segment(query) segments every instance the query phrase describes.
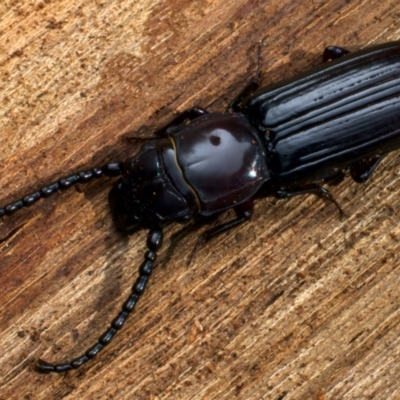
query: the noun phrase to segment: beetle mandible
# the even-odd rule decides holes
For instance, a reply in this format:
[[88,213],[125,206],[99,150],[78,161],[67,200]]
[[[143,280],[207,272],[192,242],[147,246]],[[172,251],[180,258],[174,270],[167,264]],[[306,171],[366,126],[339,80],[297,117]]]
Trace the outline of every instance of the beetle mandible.
[[261,58],[259,49],[259,66],[255,76],[231,104],[225,113],[211,113],[197,106],[180,114],[145,143],[135,157],[70,175],[0,209],[0,217],[10,215],[62,189],[103,176],[120,177],[109,193],[109,203],[116,228],[129,235],[140,229],[148,229],[147,251],[139,268],[139,275],[121,311],[94,345],[83,354],[69,362],[54,364],[38,359],[36,366],[40,372],[62,372],[77,368],[96,356],[111,340],[122,326],[146,288],[158,251],[162,245],[164,227],[173,222],[186,222],[197,216],[204,217],[216,215],[232,208],[237,218],[208,229],[200,238],[206,241],[241,224],[251,218],[254,199],[270,196],[284,198],[311,193],[329,200],[342,212],[339,205],[322,183],[334,184],[344,180],[346,170],[357,183],[365,182],[385,155],[400,147],[400,41],[394,41],[351,53],[346,49],[334,46],[327,47],[323,54],[323,64],[297,76],[259,89]]

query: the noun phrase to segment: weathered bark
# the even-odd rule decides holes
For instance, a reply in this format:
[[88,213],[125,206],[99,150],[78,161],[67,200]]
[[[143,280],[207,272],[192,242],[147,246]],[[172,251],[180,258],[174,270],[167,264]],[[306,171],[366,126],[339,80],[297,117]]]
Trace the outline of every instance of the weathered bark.
[[[199,233],[189,230],[166,241],[150,283],[135,312],[112,343],[92,363],[65,375],[39,375],[32,370],[32,361],[39,356],[52,361],[70,360],[96,341],[129,293],[144,251],[145,232],[124,239],[112,227],[106,197],[113,180],[103,179],[57,195],[0,222],[0,399],[350,399],[400,399],[400,376],[399,211],[400,204],[399,159],[395,153],[385,160],[368,183],[360,186],[348,179],[331,191],[349,216],[341,221],[334,207],[310,196],[284,201],[260,200],[252,222],[203,246],[190,268],[185,265]],[[132,156],[139,146],[125,141],[128,131],[144,137],[171,119],[173,114],[195,105],[222,112],[256,70],[256,43],[263,41],[263,85],[287,77],[320,62],[323,47],[333,44],[356,48],[399,38],[400,5],[397,0],[365,1],[239,1],[73,0],[22,2],[8,0],[0,3],[0,181],[2,205],[73,171]],[[183,228],[174,226],[166,230],[166,238]]]

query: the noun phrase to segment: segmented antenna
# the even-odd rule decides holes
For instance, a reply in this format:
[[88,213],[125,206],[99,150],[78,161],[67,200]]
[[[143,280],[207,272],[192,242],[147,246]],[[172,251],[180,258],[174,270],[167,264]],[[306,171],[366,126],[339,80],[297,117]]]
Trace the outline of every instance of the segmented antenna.
[[130,313],[134,310],[138,300],[145,290],[149,278],[153,269],[153,265],[156,260],[156,252],[162,247],[163,233],[161,230],[151,230],[148,234],[146,243],[148,250],[144,255],[144,259],[139,268],[139,275],[136,281],[132,287],[132,292],[124,303],[120,312],[112,322],[108,328],[99,338],[96,344],[91,347],[82,355],[66,363],[54,364],[48,362],[41,359],[36,360],[36,368],[39,372],[46,373],[54,372],[59,373],[78,368],[97,355],[114,337],[117,331],[121,329]]
[[69,188],[78,183],[86,183],[90,181],[94,178],[99,178],[104,176],[113,177],[121,175],[122,171],[121,172],[122,163],[118,162],[106,164],[104,167],[94,168],[86,171],[82,171],[72,175],[63,178],[49,185],[44,187],[37,191],[26,196],[19,200],[9,204],[2,208],[0,208],[0,218],[6,215],[11,215],[24,207],[29,207],[36,203],[40,198],[47,198],[59,190],[64,190]]

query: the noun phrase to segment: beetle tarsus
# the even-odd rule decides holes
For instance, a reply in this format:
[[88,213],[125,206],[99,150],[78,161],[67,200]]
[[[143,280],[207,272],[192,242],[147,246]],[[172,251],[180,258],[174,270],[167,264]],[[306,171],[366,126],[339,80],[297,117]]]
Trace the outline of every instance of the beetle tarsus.
[[324,63],[338,59],[345,55],[350,53],[350,51],[344,48],[336,46],[329,46],[324,49],[323,56],[323,61]]
[[353,180],[358,183],[363,183],[367,181],[380,163],[386,155],[379,155],[362,160],[355,163],[350,167],[350,174]]
[[326,189],[316,184],[310,184],[299,188],[293,189],[280,189],[276,190],[275,195],[278,199],[284,199],[300,195],[307,194],[313,194],[319,197],[327,200],[334,204],[340,213],[341,216],[347,216],[339,204],[330,192]]
[[253,201],[249,201],[235,207],[235,212],[237,216],[235,219],[225,222],[207,230],[202,234],[198,238],[194,247],[189,257],[187,263],[187,267],[191,264],[198,249],[205,243],[216,236],[228,231],[250,220],[253,212]]

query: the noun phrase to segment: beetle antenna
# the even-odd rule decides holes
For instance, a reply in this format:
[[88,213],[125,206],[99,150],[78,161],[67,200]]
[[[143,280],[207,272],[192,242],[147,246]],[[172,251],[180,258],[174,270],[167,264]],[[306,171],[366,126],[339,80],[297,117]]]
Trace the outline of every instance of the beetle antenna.
[[123,305],[121,310],[111,323],[107,330],[100,336],[96,344],[86,350],[84,354],[67,363],[51,364],[39,358],[36,362],[36,368],[39,372],[46,373],[54,372],[59,373],[78,368],[97,355],[112,339],[115,335],[117,331],[121,329],[130,313],[134,310],[138,300],[143,293],[153,269],[153,265],[156,260],[156,252],[162,247],[163,233],[161,229],[151,230],[148,234],[146,243],[148,250],[144,255],[144,259],[139,268],[139,275],[136,281],[132,287],[132,292]]
[[122,162],[115,162],[107,164],[102,167],[98,167],[85,171],[78,172],[72,175],[63,178],[49,185],[44,187],[37,191],[26,196],[19,200],[9,204],[2,208],[0,208],[0,218],[6,215],[11,215],[24,207],[30,207],[41,198],[46,198],[59,190],[64,190],[69,188],[78,183],[86,183],[90,181],[94,178],[99,178],[103,176],[112,177],[118,176],[122,174]]

